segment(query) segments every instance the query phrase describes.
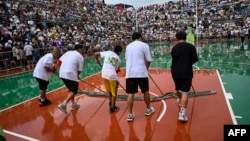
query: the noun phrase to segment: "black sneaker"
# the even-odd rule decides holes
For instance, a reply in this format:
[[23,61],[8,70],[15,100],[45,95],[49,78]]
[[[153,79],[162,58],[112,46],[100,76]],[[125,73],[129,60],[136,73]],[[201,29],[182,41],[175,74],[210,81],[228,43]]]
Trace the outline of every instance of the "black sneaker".
[[51,103],[51,101],[45,98],[45,101],[42,102],[40,98],[39,101],[39,106],[44,106],[52,104]]
[[119,107],[117,106],[113,106],[115,107],[110,107],[110,112],[114,112],[119,111]]

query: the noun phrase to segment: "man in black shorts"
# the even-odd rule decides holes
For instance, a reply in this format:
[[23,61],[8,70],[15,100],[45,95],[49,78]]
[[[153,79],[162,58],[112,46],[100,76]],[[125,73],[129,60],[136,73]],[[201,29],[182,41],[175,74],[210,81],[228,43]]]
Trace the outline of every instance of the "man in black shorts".
[[58,105],[58,107],[63,113],[67,114],[67,110],[66,110],[68,101],[69,102],[70,100],[72,104],[71,106],[71,110],[75,110],[79,108],[81,106],[76,103],[75,102],[75,95],[77,94],[78,90],[78,85],[80,78],[80,73],[81,73],[83,69],[83,65],[84,59],[83,54],[84,50],[83,45],[78,44],[73,48],[76,49],[72,51],[68,51],[61,56],[59,60],[61,61],[59,76],[63,81],[69,92],[68,95],[64,101]]
[[140,32],[134,32],[132,36],[133,42],[130,43],[126,48],[125,54],[126,64],[126,93],[128,93],[128,100],[127,98],[128,106],[128,112],[127,121],[133,121],[135,117],[135,115],[133,112],[134,94],[138,92],[138,87],[140,87],[141,91],[144,95],[144,100],[146,107],[145,113],[143,113],[147,116],[149,116],[154,113],[155,110],[153,106],[152,108],[150,105],[149,84],[148,79],[149,73],[148,75],[148,70],[152,60],[151,55],[150,49],[149,45],[143,42],[143,38]]
[[182,31],[180,31],[176,33],[177,44],[173,47],[173,48],[171,52],[172,60],[171,70],[173,81],[174,79],[176,94],[177,92],[177,101],[180,107],[179,117],[178,119],[182,121],[188,121],[188,119],[186,115],[186,110],[188,102],[188,95],[190,88],[192,85],[193,72],[193,68],[192,66],[195,62],[199,61],[198,60],[197,52],[195,46],[191,44],[186,42],[186,33]]
[[36,65],[34,70],[33,73],[33,77],[36,78],[37,82],[38,82],[40,91],[40,95],[38,99],[39,101],[39,106],[43,106],[51,104],[51,102],[46,96],[46,92],[49,82],[50,77],[51,79],[51,74],[54,73],[58,75],[58,73],[56,69],[54,64],[55,62],[58,58],[60,54],[60,50],[56,48],[54,48],[51,53],[49,53],[40,58]]

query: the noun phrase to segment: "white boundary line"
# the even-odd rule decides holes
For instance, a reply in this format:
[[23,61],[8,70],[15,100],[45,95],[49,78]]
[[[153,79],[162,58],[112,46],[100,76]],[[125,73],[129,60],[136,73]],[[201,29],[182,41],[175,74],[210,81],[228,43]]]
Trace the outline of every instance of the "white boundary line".
[[231,106],[229,100],[228,96],[225,94],[227,94],[225,90],[224,86],[221,79],[220,74],[218,70],[215,71],[217,72],[219,79],[219,81],[222,87],[223,93],[225,97],[228,108],[232,119],[234,124],[237,125],[238,124],[233,111]]
[[[155,121],[160,122],[163,117],[165,114],[167,110],[167,105],[165,101],[163,100],[161,100],[161,101],[163,105],[163,109],[160,115],[157,119],[157,120]],[[151,93],[153,95],[158,96],[160,96],[154,93],[150,92],[148,92]]]
[[[6,110],[10,109],[17,106],[30,101],[34,99],[38,99],[36,98],[40,95],[38,94],[39,95],[30,99],[28,99],[24,101],[13,105],[4,109],[0,110],[0,112],[2,112]],[[63,84],[63,86],[56,89],[52,90],[47,93],[48,94],[52,93],[52,92],[62,88],[65,86]]]
[[36,139],[26,136],[12,132],[7,130],[2,130],[7,134],[12,135],[26,140],[31,141],[41,141],[37,139]]
[[[157,120],[155,121],[160,122],[163,117],[166,113],[167,109],[167,105],[165,101],[163,100],[161,100],[161,101],[163,105],[163,109],[160,115],[157,119]],[[149,92],[150,94],[156,96],[160,96],[152,92]],[[82,96],[84,95],[80,95],[76,97],[78,99]],[[124,89],[119,87],[118,89],[122,89],[122,90]]]
[[194,67],[199,70],[201,69],[198,67],[199,66],[194,65],[192,66]]
[[[15,104],[4,109],[0,110],[0,112],[2,112],[17,106],[32,100],[37,98],[39,95],[40,94],[36,94],[38,95],[30,99],[28,99],[22,102]],[[45,95],[47,95],[53,92],[54,91],[55,91],[64,87],[65,87],[64,83],[62,86],[47,92],[47,94]],[[86,77],[85,77],[82,79],[80,80],[86,79],[99,73],[101,72],[96,72],[98,73],[95,73]],[[58,79],[60,79],[59,77]]]
[[23,74],[27,73],[27,74],[31,72],[32,71],[34,70],[28,70],[26,71],[27,70],[23,71],[11,74],[4,75],[0,76],[0,78],[6,77],[10,77],[8,76],[12,77],[16,75]]
[[[3,129],[3,131],[7,134],[15,136],[29,141],[41,141],[37,139],[36,139],[26,136],[19,134],[6,130]],[[0,112],[2,112],[8,109],[10,109],[18,105],[20,105],[29,101],[37,98],[38,97],[34,97],[32,98],[27,100],[20,103],[16,104],[4,109],[0,110]],[[47,94],[50,94],[52,92],[62,88],[65,87],[64,85],[60,87],[51,91],[47,92]],[[91,76],[96,75],[94,74],[89,76],[88,76],[83,79],[85,79]],[[77,97],[83,96],[81,95]]]

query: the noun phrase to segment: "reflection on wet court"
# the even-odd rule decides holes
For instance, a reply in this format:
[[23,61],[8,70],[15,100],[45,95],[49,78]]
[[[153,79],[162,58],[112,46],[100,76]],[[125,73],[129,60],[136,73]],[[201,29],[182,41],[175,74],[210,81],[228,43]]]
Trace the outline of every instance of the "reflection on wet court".
[[[215,69],[219,71],[221,79],[225,89],[225,92],[232,95],[232,99],[230,99],[230,103],[233,111],[236,117],[238,124],[249,124],[250,118],[250,111],[246,108],[250,106],[248,101],[246,100],[250,98],[250,96],[248,93],[250,90],[249,84],[250,80],[250,49],[249,47],[250,41],[248,41],[242,46],[239,41],[232,40],[230,41],[206,41],[199,42],[197,47],[199,58],[199,62],[195,64],[194,69]],[[16,74],[12,74],[7,76],[1,76],[0,92],[1,96],[0,103],[0,110],[4,110],[7,108],[26,101],[30,99],[38,97],[38,85],[36,81],[32,76],[32,71],[27,71],[25,72],[20,72]],[[169,51],[170,46],[165,44],[152,44],[151,48],[153,59],[152,63],[151,68],[158,69],[169,69],[171,64],[171,57]],[[84,69],[81,75],[81,79],[97,73],[100,72],[101,68],[97,63],[96,65],[94,58],[90,57],[85,59],[84,65]],[[63,83],[57,76],[53,75],[50,81],[48,91],[52,91],[63,86]],[[124,60],[124,55],[125,54],[121,55],[122,63],[122,67],[126,66]]]

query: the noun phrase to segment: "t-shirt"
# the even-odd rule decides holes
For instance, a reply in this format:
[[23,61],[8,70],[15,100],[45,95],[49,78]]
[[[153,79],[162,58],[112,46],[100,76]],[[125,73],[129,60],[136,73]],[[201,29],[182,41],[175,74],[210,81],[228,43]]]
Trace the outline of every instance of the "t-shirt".
[[119,57],[115,52],[111,51],[103,51],[105,52],[100,52],[100,57],[105,59],[104,60],[102,70],[102,78],[104,78],[110,80],[118,80],[118,77],[116,71],[119,67],[121,63],[121,61]]
[[143,78],[148,77],[148,72],[146,64],[146,62],[151,62],[152,60],[150,49],[149,45],[143,42],[139,41],[132,41],[126,48],[125,54],[126,64],[126,78]]
[[28,56],[32,55],[33,47],[30,45],[26,45],[25,44],[24,49],[26,56]]
[[196,53],[196,49],[192,44],[185,42],[181,42],[183,43],[179,43],[174,46],[171,52],[172,59],[171,70],[172,75],[174,79],[185,79],[192,78],[193,76],[193,69],[192,67],[193,63],[194,63],[198,61],[197,51]]
[[40,58],[36,65],[34,70],[33,73],[33,77],[34,77],[47,81],[49,80],[51,76],[51,72],[46,71],[45,66],[51,68],[53,67],[53,63],[54,61],[53,54],[51,53],[49,53]]
[[59,72],[59,77],[62,78],[74,81],[79,81],[78,78],[78,71],[80,71],[81,72],[83,68],[83,64],[84,60],[83,56],[77,51],[68,51],[62,55],[59,60],[61,60],[62,63],[61,64]]

